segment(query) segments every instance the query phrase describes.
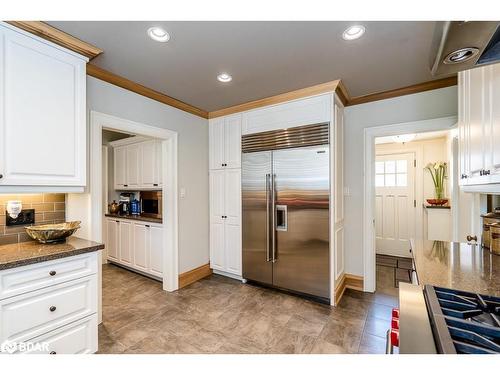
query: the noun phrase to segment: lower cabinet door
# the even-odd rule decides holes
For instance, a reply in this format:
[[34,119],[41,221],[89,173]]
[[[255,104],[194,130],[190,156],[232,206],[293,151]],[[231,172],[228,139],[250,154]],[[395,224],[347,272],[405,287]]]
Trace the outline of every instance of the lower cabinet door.
[[107,239],[106,246],[108,259],[116,261],[119,261],[119,240],[118,236],[119,232],[119,221],[115,220],[108,219],[106,224],[107,226]]
[[242,274],[241,253],[242,255],[241,236],[241,226],[238,224],[233,224],[229,222],[225,224],[225,235],[224,239],[225,243],[224,245],[225,265],[225,271],[236,275],[241,276]]
[[82,278],[32,292],[5,299],[0,301],[0,343],[6,341],[23,342],[41,335],[67,324],[88,316],[97,312],[97,276],[93,275],[88,277]]
[[225,226],[224,222],[212,222],[210,225],[210,267],[217,270],[225,271],[225,247],[224,226]]
[[98,330],[97,313],[90,316],[79,320],[28,341],[22,345],[17,345],[16,349],[11,353],[15,354],[89,354],[97,352],[98,348]]
[[153,275],[161,277],[163,276],[163,228],[160,226],[151,225],[149,229],[149,265],[148,272]]
[[133,261],[133,253],[132,230],[132,225],[130,222],[120,221],[119,226],[119,252],[120,256],[119,261],[124,264],[128,265],[132,265]]
[[133,267],[137,269],[142,271],[147,272],[148,268],[148,259],[149,235],[149,228],[147,225],[134,223],[133,226]]

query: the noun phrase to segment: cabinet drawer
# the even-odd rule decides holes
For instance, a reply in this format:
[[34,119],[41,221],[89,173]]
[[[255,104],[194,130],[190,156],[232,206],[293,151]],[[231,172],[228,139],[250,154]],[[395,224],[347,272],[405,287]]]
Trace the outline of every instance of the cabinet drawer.
[[25,341],[46,333],[67,324],[95,313],[97,309],[97,275],[94,275],[60,284],[33,292],[27,293],[0,301],[0,343],[7,340],[18,342]]
[[83,277],[97,273],[98,262],[96,252],[93,253],[59,259],[21,267],[5,270],[0,272],[0,300],[17,295]]
[[98,344],[98,332],[97,313],[85,318],[84,318],[43,335],[37,337],[27,342],[33,345],[27,345],[27,350],[23,351],[17,350],[10,354],[87,354],[96,352]]

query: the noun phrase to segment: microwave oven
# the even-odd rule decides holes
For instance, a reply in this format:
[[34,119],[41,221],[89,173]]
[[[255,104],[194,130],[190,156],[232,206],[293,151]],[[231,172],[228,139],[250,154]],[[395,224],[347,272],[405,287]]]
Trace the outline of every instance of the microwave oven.
[[141,211],[141,215],[153,217],[158,218],[162,218],[162,191],[140,191]]

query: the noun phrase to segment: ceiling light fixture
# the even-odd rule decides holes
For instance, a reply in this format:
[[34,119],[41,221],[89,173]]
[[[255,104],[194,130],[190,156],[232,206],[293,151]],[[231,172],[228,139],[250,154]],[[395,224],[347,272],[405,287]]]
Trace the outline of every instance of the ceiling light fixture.
[[225,83],[232,81],[232,76],[227,73],[222,73],[217,76],[218,81]]
[[365,32],[365,27],[361,25],[353,25],[348,28],[343,32],[342,36],[344,40],[354,40],[360,38]]
[[394,136],[392,137],[393,141],[397,143],[404,143],[409,142],[415,139],[416,138],[416,134],[402,134],[404,135],[400,135]]
[[170,40],[170,36],[168,32],[162,28],[160,27],[152,27],[147,30],[147,32],[148,36],[152,39],[159,42],[167,42]]

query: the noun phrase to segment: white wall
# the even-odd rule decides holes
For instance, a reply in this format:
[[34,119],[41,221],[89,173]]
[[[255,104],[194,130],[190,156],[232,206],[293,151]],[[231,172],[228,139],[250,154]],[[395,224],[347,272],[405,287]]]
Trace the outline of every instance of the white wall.
[[172,130],[178,132],[178,187],[186,189],[186,196],[178,201],[179,219],[179,273],[193,269],[209,262],[208,162],[208,120],[199,117],[155,101],[97,79],[92,77],[87,77],[87,105],[88,109],[157,127]]
[[349,195],[345,197],[345,233],[346,273],[363,276],[363,237],[359,234],[362,230],[363,216],[364,153],[363,149],[364,129],[371,127],[457,115],[457,86],[435,90],[353,106],[345,107],[345,122],[344,173],[345,185],[348,189]]

